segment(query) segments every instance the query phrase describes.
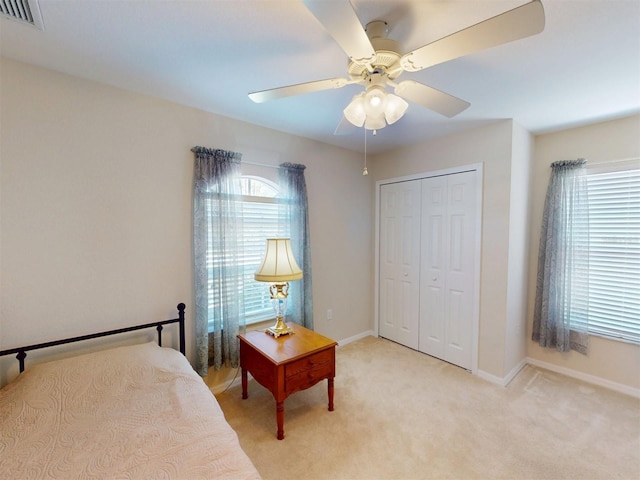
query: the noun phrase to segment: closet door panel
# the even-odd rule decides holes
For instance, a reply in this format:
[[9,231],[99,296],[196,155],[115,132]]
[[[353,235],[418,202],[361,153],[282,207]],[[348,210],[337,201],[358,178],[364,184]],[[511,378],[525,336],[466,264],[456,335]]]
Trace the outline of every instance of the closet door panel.
[[445,360],[467,369],[471,368],[473,313],[475,267],[475,172],[466,172],[448,176],[448,199],[447,206],[448,228],[448,244],[449,250],[446,262],[446,273],[445,278],[447,293],[445,332]]
[[447,194],[447,184],[446,177],[433,177],[421,180],[422,195],[421,210],[421,221],[422,227],[421,248],[423,253],[421,257],[420,300],[420,340],[418,350],[442,359],[445,353],[445,268],[446,256],[448,249],[445,243],[447,224],[446,212]]
[[384,185],[381,187],[380,204],[380,281],[381,289],[379,311],[379,335],[415,349],[418,345],[419,295],[420,216],[420,185],[418,181]]
[[471,368],[471,357],[473,333],[473,306],[475,230],[475,171],[422,179],[422,250],[420,298],[420,339],[419,350],[467,369]]

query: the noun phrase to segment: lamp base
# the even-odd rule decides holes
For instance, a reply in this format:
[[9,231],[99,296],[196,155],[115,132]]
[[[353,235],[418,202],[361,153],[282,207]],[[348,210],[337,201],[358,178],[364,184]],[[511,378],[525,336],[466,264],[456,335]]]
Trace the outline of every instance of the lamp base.
[[278,317],[275,325],[266,329],[265,332],[266,333],[273,336],[277,339],[279,336],[286,335],[294,333],[284,322],[282,317]]

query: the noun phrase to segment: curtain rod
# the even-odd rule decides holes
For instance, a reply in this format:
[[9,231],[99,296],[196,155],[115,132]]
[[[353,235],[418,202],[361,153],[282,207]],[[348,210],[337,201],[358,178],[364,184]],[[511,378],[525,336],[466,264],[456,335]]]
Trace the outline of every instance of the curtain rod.
[[622,163],[635,161],[640,162],[640,158],[636,157],[630,157],[628,158],[621,159],[606,161],[601,161],[596,163],[592,163],[587,160],[587,167],[592,166],[597,166],[610,164],[615,163]]
[[278,165],[273,165],[260,163],[254,162],[241,161],[241,165],[250,165],[277,169],[280,168]]

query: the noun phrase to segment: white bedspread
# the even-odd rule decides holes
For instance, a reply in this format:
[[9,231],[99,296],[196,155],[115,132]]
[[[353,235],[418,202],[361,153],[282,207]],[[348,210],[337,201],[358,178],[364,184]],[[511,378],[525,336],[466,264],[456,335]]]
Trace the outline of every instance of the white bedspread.
[[257,479],[259,474],[240,446],[236,434],[227,423],[215,398],[202,380],[178,351],[149,344],[122,347],[33,366],[0,391],[0,479],[50,478],[84,478],[195,479],[200,478]]

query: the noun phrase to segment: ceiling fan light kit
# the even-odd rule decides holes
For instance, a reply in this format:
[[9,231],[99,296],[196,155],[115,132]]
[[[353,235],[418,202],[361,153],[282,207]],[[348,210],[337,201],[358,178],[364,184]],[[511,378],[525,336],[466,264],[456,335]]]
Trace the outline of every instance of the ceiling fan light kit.
[[[403,54],[397,42],[387,37],[387,23],[380,20],[369,22],[364,30],[350,1],[302,0],[306,7],[324,27],[350,59],[347,69],[350,79],[336,78],[316,81],[250,93],[249,97],[256,103],[288,96],[342,87],[356,83],[364,86],[366,90],[355,95],[343,111],[345,118],[353,125],[375,131],[398,121],[408,109],[408,100],[448,117],[457,115],[469,107],[471,103],[411,79],[396,84],[394,80],[404,72],[414,72],[473,53],[537,34],[543,31],[545,23],[544,9],[540,0],[535,0]],[[394,88],[394,94],[386,92],[386,86]]]
[[399,96],[385,92],[382,87],[377,86],[369,89],[366,93],[362,92],[354,96],[343,112],[345,117],[349,122],[358,127],[364,127],[370,130],[376,130],[392,124],[398,121],[404,114],[408,107],[408,103]]

